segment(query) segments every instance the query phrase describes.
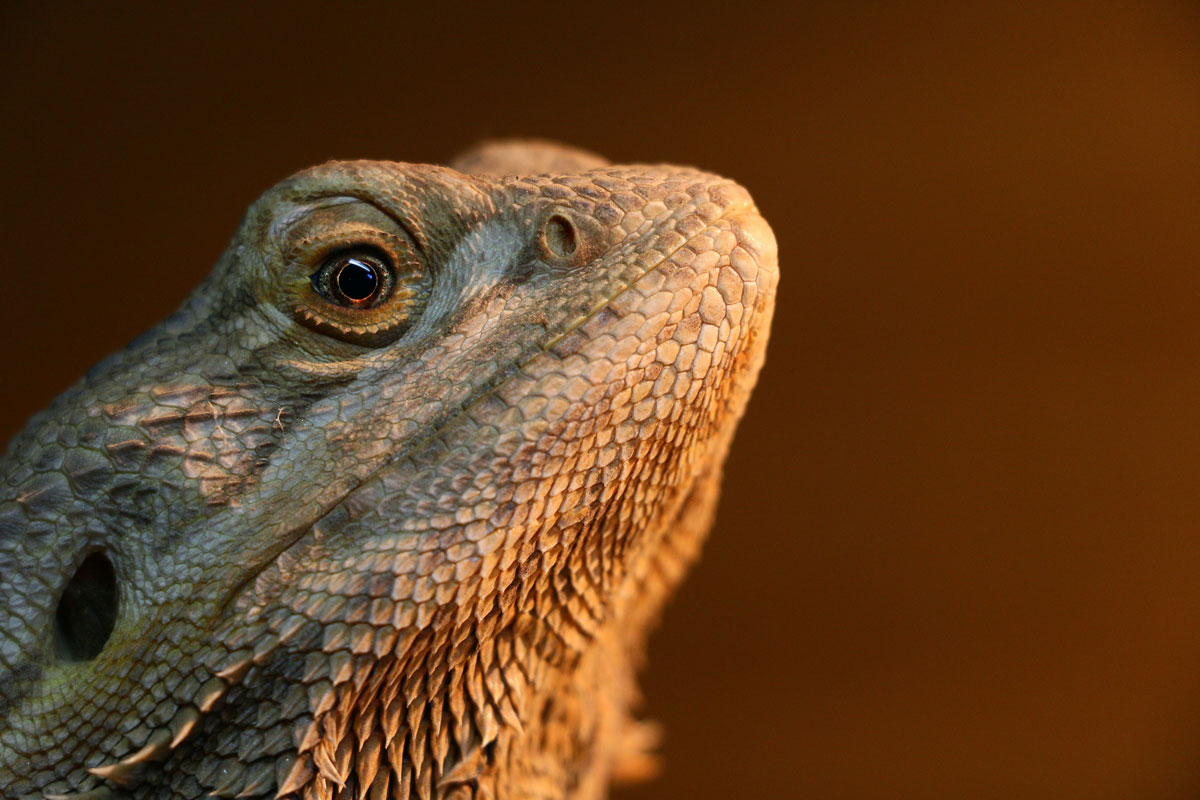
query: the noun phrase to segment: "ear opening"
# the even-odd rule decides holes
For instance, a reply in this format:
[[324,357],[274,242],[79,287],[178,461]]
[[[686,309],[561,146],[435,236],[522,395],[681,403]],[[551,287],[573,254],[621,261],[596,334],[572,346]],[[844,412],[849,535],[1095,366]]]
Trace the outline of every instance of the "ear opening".
[[111,561],[103,551],[97,551],[88,555],[80,565],[65,588],[57,608],[55,618],[55,652],[60,661],[71,662],[90,661],[100,654],[111,635],[115,626],[119,605],[119,596],[115,571]]

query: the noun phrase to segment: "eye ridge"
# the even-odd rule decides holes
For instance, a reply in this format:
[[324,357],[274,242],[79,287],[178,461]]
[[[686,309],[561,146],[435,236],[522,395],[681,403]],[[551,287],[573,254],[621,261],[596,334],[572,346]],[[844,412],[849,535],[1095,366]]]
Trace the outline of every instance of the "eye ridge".
[[386,255],[372,248],[357,247],[330,254],[310,278],[314,290],[325,300],[342,307],[353,309],[369,309],[377,307],[388,299],[395,282],[394,266]]

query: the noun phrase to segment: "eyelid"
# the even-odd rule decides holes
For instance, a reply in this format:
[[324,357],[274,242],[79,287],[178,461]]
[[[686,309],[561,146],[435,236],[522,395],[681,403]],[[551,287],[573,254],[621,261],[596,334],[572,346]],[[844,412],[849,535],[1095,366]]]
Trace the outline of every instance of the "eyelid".
[[[293,229],[317,212],[345,205],[365,202],[358,198],[347,196],[332,196],[327,198],[287,205],[285,211],[276,210],[266,229],[266,238],[278,249],[288,241],[291,236]],[[373,204],[366,203],[372,208],[391,217]]]
[[377,204],[375,199],[365,192],[361,193],[351,191],[343,195],[331,196],[327,205],[333,207],[344,204],[357,203],[378,213],[385,217],[393,224],[400,229],[413,247],[422,261],[426,262],[428,255],[425,237],[420,230],[413,228],[405,217],[399,216],[386,207]]
[[310,263],[323,262],[338,251],[352,249],[359,246],[366,248],[375,247],[385,253],[389,248],[412,249],[411,243],[404,237],[364,225],[342,228],[305,237],[294,243],[291,251]]

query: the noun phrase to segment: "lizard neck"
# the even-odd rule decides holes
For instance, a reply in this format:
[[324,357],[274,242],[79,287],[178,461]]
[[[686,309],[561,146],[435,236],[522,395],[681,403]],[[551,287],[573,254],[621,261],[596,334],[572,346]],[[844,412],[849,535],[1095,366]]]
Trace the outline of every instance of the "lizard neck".
[[[629,567],[606,578],[620,583],[608,596],[616,598],[610,606],[589,605],[595,595],[575,591],[582,567],[568,557],[559,568],[516,585],[457,639],[450,616],[420,633],[399,656],[344,661],[346,678],[322,699],[301,743],[299,765],[281,787],[281,798],[356,798],[366,796],[418,797],[565,798],[583,800],[604,797],[608,783],[641,780],[655,774],[658,765],[649,751],[657,742],[656,726],[631,717],[639,698],[635,675],[643,659],[646,634],[695,556],[715,510],[719,469],[700,474],[689,492],[677,495],[667,523],[624,545],[633,551],[622,562]],[[580,552],[597,553],[596,543],[580,538]],[[463,609],[460,616],[479,613]]]

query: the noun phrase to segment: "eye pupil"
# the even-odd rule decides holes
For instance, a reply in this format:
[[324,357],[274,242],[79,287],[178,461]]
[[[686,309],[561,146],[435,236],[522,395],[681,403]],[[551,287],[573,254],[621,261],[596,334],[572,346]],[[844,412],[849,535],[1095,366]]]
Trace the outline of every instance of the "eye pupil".
[[380,284],[380,277],[376,268],[365,259],[356,257],[352,257],[345,260],[337,269],[334,279],[334,284],[338,293],[351,302],[361,302],[369,299],[378,291]]
[[308,276],[307,286],[300,282],[301,275],[290,270],[280,298],[289,302],[292,317],[300,325],[338,340],[367,347],[381,347],[398,339],[409,327],[413,318],[423,310],[431,277],[423,270],[420,258],[404,237],[395,235],[373,236],[364,231],[360,242],[343,242],[335,249],[327,249],[329,238],[317,235],[304,243],[310,246],[290,254],[296,266],[316,266]]
[[364,252],[361,248],[354,252],[336,253],[328,257],[309,279],[315,292],[325,300],[339,306],[360,310],[372,309],[388,299],[395,277],[391,260],[385,255],[372,251]]

